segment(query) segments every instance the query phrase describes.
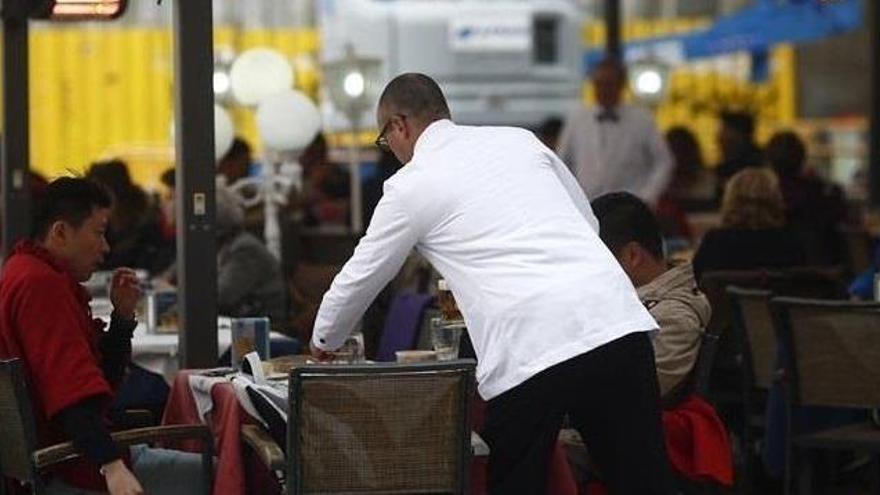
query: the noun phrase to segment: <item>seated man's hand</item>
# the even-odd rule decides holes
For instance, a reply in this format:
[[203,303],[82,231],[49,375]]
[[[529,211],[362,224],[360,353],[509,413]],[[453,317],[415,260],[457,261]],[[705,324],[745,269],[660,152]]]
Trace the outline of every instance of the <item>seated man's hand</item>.
[[135,271],[128,268],[119,268],[114,271],[111,282],[110,297],[115,313],[124,318],[131,319],[135,319],[135,311],[138,301],[141,296],[141,292]]
[[110,495],[143,495],[144,491],[137,479],[122,461],[118,459],[102,466],[102,471],[104,475],[108,490]]
[[313,358],[319,361],[332,361],[334,357],[333,353],[323,350],[315,346],[314,342],[310,342],[310,352]]

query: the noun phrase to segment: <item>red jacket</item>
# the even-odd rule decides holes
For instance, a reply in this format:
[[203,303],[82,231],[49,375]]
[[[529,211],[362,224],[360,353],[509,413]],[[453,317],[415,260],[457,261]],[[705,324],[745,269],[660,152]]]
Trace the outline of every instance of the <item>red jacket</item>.
[[[67,440],[60,428],[51,421],[58,412],[87,398],[101,395],[109,401],[113,392],[101,369],[97,342],[104,325],[92,318],[89,304],[90,296],[74,278],[64,264],[41,247],[30,241],[23,241],[18,243],[4,265],[0,285],[0,358],[21,358],[32,403],[40,447]],[[98,467],[85,460],[64,464],[52,472],[68,483],[85,489],[106,490],[103,479],[98,472]]]

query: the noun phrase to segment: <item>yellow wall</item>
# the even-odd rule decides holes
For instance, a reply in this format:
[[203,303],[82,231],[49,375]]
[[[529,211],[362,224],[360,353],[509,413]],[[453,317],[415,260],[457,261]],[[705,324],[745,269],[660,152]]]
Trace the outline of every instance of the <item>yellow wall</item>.
[[[93,160],[120,155],[129,161],[135,180],[148,187],[156,187],[159,174],[173,164],[170,129],[173,111],[173,60],[171,34],[168,29],[129,27],[125,28],[62,27],[32,30],[30,75],[31,151],[33,168],[50,178],[70,172],[83,172]],[[274,47],[290,57],[317,53],[317,37],[313,31],[261,30],[242,32],[219,26],[215,31],[215,46],[228,46],[239,52],[254,46]],[[252,112],[244,109],[230,109],[236,129],[260,148]],[[314,70],[299,70],[296,86],[315,96],[318,80]]]

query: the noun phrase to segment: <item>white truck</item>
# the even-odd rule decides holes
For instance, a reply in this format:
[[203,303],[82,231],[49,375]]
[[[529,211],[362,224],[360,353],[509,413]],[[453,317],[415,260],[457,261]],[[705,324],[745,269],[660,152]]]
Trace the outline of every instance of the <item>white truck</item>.
[[[347,50],[358,56],[376,59],[378,67],[369,84],[371,101],[390,79],[403,72],[423,72],[438,81],[448,98],[454,119],[459,123],[515,125],[533,127],[550,116],[564,117],[579,101],[583,78],[581,33],[583,18],[578,0],[317,0],[317,19],[322,43],[320,60],[324,63],[345,59]],[[325,129],[332,131],[346,131],[352,126],[344,111],[326,96],[321,103]],[[375,100],[355,112],[362,127],[374,126]]]

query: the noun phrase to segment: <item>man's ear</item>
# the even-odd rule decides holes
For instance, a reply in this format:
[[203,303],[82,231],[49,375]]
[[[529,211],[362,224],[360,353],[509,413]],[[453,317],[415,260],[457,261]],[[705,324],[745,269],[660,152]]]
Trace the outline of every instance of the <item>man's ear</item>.
[[47,232],[46,237],[47,240],[64,241],[68,238],[70,234],[71,226],[62,220],[57,220],[51,224]]
[[634,268],[639,266],[643,261],[644,254],[640,245],[634,241],[630,241],[625,244],[619,249],[618,256],[620,259],[622,265],[628,268]]

